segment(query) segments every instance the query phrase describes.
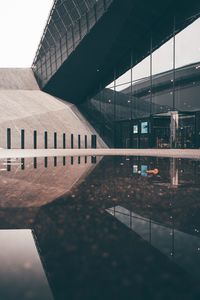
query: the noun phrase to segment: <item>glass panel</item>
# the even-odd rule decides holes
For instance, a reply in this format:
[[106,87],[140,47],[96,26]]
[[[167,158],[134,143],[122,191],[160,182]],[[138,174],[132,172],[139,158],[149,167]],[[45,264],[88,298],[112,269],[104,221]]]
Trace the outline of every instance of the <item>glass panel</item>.
[[62,52],[63,57],[66,57],[67,49],[67,45],[66,38],[65,34],[62,38],[61,42],[61,46]]
[[74,39],[75,47],[79,44],[80,38],[80,36],[79,25],[77,21],[74,28]]
[[176,86],[175,97],[175,106],[177,110],[184,111],[200,110],[199,99],[200,70],[200,64],[195,62],[200,62],[200,41],[199,37],[200,29],[200,18],[194,22],[176,35],[175,46],[175,64],[176,68],[175,77]]
[[51,75],[51,67],[48,67],[47,70],[47,77],[48,79]]
[[57,69],[61,66],[62,62],[61,57],[60,55],[57,59]]
[[176,106],[177,110],[184,111],[199,111],[200,109],[200,103],[199,99],[200,91],[200,84],[199,79],[198,81],[190,82],[186,84],[181,83],[181,82],[177,84],[176,91]]
[[133,77],[134,81],[146,78],[150,76],[150,58],[148,55],[148,57],[144,59],[133,67]]
[[67,42],[68,52],[71,53],[73,48],[73,44],[72,33],[72,28],[70,28],[67,33]]
[[[122,89],[127,88],[131,85],[131,70],[128,70],[128,71],[118,78],[116,80],[116,90],[119,91],[124,90]],[[126,87],[125,86],[124,84],[126,84]]]
[[94,9],[91,9],[88,14],[89,27],[90,29],[94,26],[95,22],[95,16]]
[[[152,100],[151,110],[152,114],[162,113],[173,110],[174,102],[174,90],[173,85],[174,75],[173,68],[174,64],[173,57],[173,38],[172,38],[159,48],[152,53],[152,89],[151,102]],[[172,26],[173,28],[173,23]]]
[[53,47],[52,46],[50,50],[51,54],[51,62],[54,63],[56,59],[55,53],[56,55],[55,51],[55,48]]
[[147,134],[148,132],[148,122],[141,122],[141,134]]
[[[116,120],[127,120],[131,119],[131,105],[130,94],[129,85],[126,84],[121,86],[122,90],[120,91],[116,91],[115,94],[116,114]],[[127,88],[128,86],[128,90]]]
[[200,60],[200,41],[199,37],[200,31],[200,18],[199,18],[179,33],[176,36],[176,52],[175,50],[176,55],[175,64],[176,68],[187,65],[193,63],[199,62]]
[[46,54],[46,60],[47,68],[51,67],[50,66],[50,53],[49,50]]
[[87,31],[87,23],[86,16],[83,16],[80,21],[81,23],[81,36],[84,37],[86,35]]
[[112,81],[108,86],[107,84],[106,88],[113,89],[114,89],[115,83],[114,78],[115,76],[113,71],[112,77]]
[[133,114],[134,118],[138,118],[145,117],[150,115],[150,91],[151,93],[150,84],[150,58],[149,56],[146,58],[138,64],[132,69],[132,75],[133,81],[132,85],[133,97],[132,103],[133,109]]
[[138,134],[138,125],[133,125],[133,132],[134,134]]
[[179,125],[177,135],[177,148],[195,148],[195,115],[193,114],[180,114],[179,117]]
[[101,17],[104,12],[104,8],[103,1],[98,1],[96,5],[96,10],[97,20]]

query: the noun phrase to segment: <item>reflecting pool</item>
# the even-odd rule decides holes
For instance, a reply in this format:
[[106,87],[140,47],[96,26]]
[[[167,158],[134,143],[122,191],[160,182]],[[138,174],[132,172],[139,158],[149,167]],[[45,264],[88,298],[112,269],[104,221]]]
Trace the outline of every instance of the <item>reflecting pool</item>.
[[155,300],[160,299],[200,299],[200,161],[196,160],[148,157],[57,157],[49,158],[0,160],[0,241],[1,245],[0,256],[0,299],[52,299],[57,300],[76,299],[90,300],[117,299]]

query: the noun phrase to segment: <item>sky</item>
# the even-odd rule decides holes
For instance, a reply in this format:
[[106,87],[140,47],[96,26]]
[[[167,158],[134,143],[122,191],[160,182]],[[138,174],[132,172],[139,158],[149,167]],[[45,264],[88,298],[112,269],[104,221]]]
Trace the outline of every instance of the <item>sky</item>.
[[31,66],[47,20],[52,6],[54,1],[52,0],[0,0],[0,68],[17,67],[25,68]]

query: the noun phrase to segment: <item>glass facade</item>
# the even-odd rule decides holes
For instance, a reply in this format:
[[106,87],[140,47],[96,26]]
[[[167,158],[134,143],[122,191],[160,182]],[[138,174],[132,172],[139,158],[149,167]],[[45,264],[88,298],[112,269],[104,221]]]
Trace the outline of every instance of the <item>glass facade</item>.
[[[200,92],[200,18],[196,19],[191,19],[190,25],[186,24],[176,24],[176,17],[171,24],[171,34],[168,38],[167,42],[160,46],[154,44],[154,36],[149,36],[149,55],[140,62],[134,61],[134,54],[130,52],[130,69],[124,74],[118,77],[118,70],[113,70],[113,82],[103,89],[101,82],[99,86],[99,93],[79,106],[80,108],[100,134],[110,146],[121,147],[146,148],[150,147],[163,148],[200,148],[199,135],[199,120],[200,102],[199,98]],[[180,31],[180,27],[185,29]]]
[[105,12],[106,12],[113,0],[75,0],[71,1],[63,0],[55,0],[54,4],[52,9],[42,37],[32,66],[35,74],[42,89],[62,64],[75,49],[83,38],[89,33],[92,28]]

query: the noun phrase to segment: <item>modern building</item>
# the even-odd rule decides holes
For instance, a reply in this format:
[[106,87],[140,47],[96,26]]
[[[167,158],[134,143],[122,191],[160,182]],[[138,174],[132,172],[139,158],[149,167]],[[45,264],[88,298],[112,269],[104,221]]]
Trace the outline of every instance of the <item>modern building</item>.
[[124,0],[55,0],[32,66],[36,78],[41,89],[45,92],[75,104],[108,145],[123,148],[200,148],[200,101],[199,97],[200,85],[200,5],[199,1],[182,1],[181,6],[179,1],[142,1]]
[[135,82],[130,86],[120,91],[115,91],[110,88],[106,88],[82,105],[81,108],[83,112],[93,125],[108,143],[115,136],[115,146],[122,148],[169,148],[173,147],[180,148],[193,148],[200,147],[200,140],[199,136],[200,130],[200,104],[199,99],[200,81],[199,72],[200,64],[198,63],[176,69],[176,74],[175,85],[173,88],[173,72],[172,70],[156,75],[152,76],[152,87],[149,78],[142,79]]

